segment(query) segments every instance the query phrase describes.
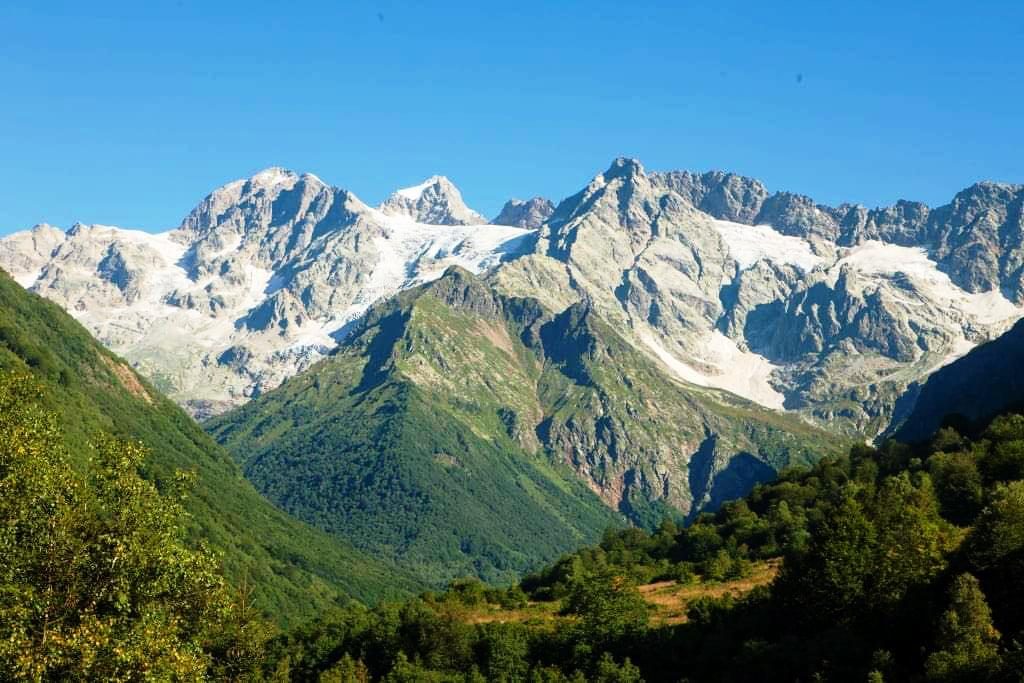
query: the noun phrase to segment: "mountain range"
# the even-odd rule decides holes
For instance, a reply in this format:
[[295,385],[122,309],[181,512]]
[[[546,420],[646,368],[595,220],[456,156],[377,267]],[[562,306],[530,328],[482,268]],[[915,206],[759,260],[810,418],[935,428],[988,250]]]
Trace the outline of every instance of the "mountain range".
[[80,223],[65,232],[44,224],[0,240],[0,265],[25,286],[61,304],[97,336],[198,417],[213,415],[268,390],[328,354],[374,301],[440,276],[450,264],[482,273],[504,294],[535,297],[553,311],[585,300],[635,346],[659,361],[666,373],[691,384],[721,388],[775,409],[784,409],[853,435],[883,432],[901,391],[978,343],[998,335],[1024,313],[1023,187],[980,182],[937,209],[909,201],[874,210],[848,204],[830,208],[793,193],[770,193],[759,181],[727,173],[649,173],[635,160],[618,159],[580,192],[554,206],[546,200],[510,201],[490,225],[467,206],[451,181],[437,175],[419,186],[397,191],[376,209],[313,176],[273,168],[214,190],[174,230],[157,234]]
[[801,195],[769,191],[757,180],[726,173],[649,172],[636,160],[621,158],[557,206],[542,198],[511,200],[490,223],[467,206],[455,185],[441,175],[394,193],[376,208],[314,176],[273,168],[212,191],[174,230],[156,234],[80,223],[65,231],[43,224],[0,240],[0,265],[25,288],[55,301],[147,379],[201,420],[261,493],[287,512],[433,584],[463,573],[504,581],[623,522],[652,527],[664,516],[692,517],[739,496],[784,468],[841,451],[851,441],[893,432],[937,386],[929,376],[1024,317],[1024,186],[979,182],[937,209],[905,200],[887,208],[820,205]]

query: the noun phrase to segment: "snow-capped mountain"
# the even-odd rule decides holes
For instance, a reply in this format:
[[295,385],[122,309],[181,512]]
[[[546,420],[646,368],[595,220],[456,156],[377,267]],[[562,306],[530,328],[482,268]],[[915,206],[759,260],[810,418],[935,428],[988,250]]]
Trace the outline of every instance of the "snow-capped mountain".
[[345,190],[328,186],[317,177],[273,168],[219,188],[206,197],[176,229],[156,234],[105,226],[77,224],[65,233],[44,224],[0,240],[0,262],[21,284],[62,304],[106,344],[127,357],[173,397],[200,415],[216,412],[274,386],[320,358],[371,303],[398,290],[439,276],[451,264],[478,272],[526,249],[531,231],[505,226],[442,226],[419,223],[407,216],[373,209]]
[[1002,331],[1024,314],[1022,187],[984,183],[965,190],[949,205],[933,209],[907,201],[884,209],[821,206],[802,196],[769,192],[759,181],[723,173],[649,173],[635,160],[621,159],[551,213],[543,200],[506,205],[499,221],[527,227],[489,225],[465,205],[457,188],[440,175],[395,193],[377,209],[314,176],[273,168],[214,190],[172,231],[156,234],[102,226],[75,225],[66,233],[45,224],[0,240],[0,264],[25,286],[56,301],[198,415],[212,413],[273,387],[329,352],[371,302],[438,276],[451,264],[487,274],[490,283],[505,294],[533,297],[555,312],[583,299],[680,381],[724,389],[770,407],[798,411],[813,419],[872,434],[884,428],[904,387]]
[[459,191],[449,179],[443,176],[433,176],[418,185],[396,191],[379,206],[380,211],[390,216],[403,216],[421,223],[436,225],[476,225],[488,223],[483,216],[466,206]]
[[[636,344],[646,346],[687,382],[726,389],[771,407],[797,410],[824,423],[871,434],[884,428],[902,389],[981,341],[998,335],[1024,313],[1020,298],[1008,299],[1001,289],[961,287],[965,275],[940,261],[946,239],[922,240],[912,247],[885,239],[897,230],[842,235],[832,214],[851,215],[857,207],[821,208],[807,198],[785,194],[769,195],[758,182],[724,174],[649,174],[634,160],[620,159],[578,194],[563,201],[542,229],[535,252],[509,263],[493,276],[508,293],[538,296],[556,311],[585,293],[605,318],[632,332]],[[996,205],[984,216],[1019,221],[1019,198],[1000,213]],[[989,220],[955,228],[962,234],[989,227]],[[1014,197],[1024,197],[1024,188],[1016,187]],[[931,215],[949,213],[944,206]]]

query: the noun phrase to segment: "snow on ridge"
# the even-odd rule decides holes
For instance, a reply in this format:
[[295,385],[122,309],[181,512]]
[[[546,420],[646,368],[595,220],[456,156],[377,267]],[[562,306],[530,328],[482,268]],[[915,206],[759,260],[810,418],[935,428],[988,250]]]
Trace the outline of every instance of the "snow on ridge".
[[824,259],[813,252],[809,243],[800,237],[784,235],[769,225],[749,225],[715,219],[713,225],[729,249],[730,254],[742,270],[748,269],[763,258],[777,263],[795,265],[806,273],[825,263]]
[[[404,287],[438,278],[449,265],[459,265],[477,274],[498,263],[505,254],[515,250],[525,237],[537,231],[529,229],[485,224],[477,225],[431,225],[417,222],[407,216],[386,214],[374,209],[374,215],[385,227],[383,234],[375,239],[381,259],[374,271],[372,282],[388,295]],[[378,280],[378,273],[391,281],[391,287],[384,286],[385,279]],[[434,261],[438,266],[427,269]]]
[[905,247],[874,240],[870,240],[845,251],[841,257],[832,268],[832,276],[837,277],[842,266],[847,265],[854,267],[861,274],[883,276],[902,274],[909,278],[916,288],[933,300],[947,302],[981,324],[995,324],[1024,316],[1024,307],[1016,305],[997,290],[975,293],[968,292],[954,283],[948,274],[941,270],[938,263],[931,259],[926,249],[919,247]]
[[414,201],[418,200],[426,189],[439,181],[448,180],[443,176],[434,175],[418,185],[397,190],[392,194]]
[[297,178],[296,174],[284,168],[274,166],[263,170],[257,173],[247,180],[255,185],[263,187],[271,187],[288,182]]

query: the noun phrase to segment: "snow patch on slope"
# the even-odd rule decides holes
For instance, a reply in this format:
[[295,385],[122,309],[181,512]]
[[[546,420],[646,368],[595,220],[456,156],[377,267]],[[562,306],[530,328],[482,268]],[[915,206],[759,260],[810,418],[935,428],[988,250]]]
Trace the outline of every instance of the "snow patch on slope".
[[720,332],[716,330],[707,335],[698,345],[703,355],[702,359],[714,372],[703,372],[673,356],[649,333],[640,333],[640,340],[651,349],[659,359],[681,379],[695,385],[725,390],[771,409],[784,410],[784,395],[773,388],[770,382],[771,376],[776,367],[763,356],[739,349],[734,342]]
[[26,289],[29,289],[38,279],[45,268],[38,268],[32,271],[15,273],[11,273],[12,278],[21,286]]
[[813,252],[809,243],[800,237],[783,235],[768,225],[748,225],[722,220],[713,220],[714,227],[728,247],[730,254],[737,262],[741,270],[749,268],[760,260],[767,259],[779,264],[788,264],[796,266],[807,272],[820,265],[824,264],[824,260]]
[[477,274],[494,267],[505,258],[520,252],[535,231],[516,227],[488,225],[458,226],[441,226],[418,223],[407,217],[374,211],[375,218],[386,227],[374,242],[380,256],[367,285],[363,287],[350,309],[340,316],[340,322],[345,323],[361,314],[373,302],[407,288],[439,278],[449,266],[457,265]]
[[916,290],[933,301],[945,302],[950,308],[960,311],[977,324],[988,325],[1011,321],[1024,315],[1024,308],[1016,305],[1004,297],[1001,292],[994,290],[978,293],[969,293],[953,283],[948,274],[940,270],[938,264],[929,257],[924,248],[898,246],[877,241],[868,241],[847,251],[836,263],[831,270],[833,282],[844,265],[852,266],[860,274],[890,277],[902,274],[912,282]]

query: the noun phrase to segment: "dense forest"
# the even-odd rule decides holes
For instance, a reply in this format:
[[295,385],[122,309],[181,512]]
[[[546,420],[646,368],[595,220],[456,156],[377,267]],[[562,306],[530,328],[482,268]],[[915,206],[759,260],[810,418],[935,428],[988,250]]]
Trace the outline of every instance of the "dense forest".
[[[289,671],[296,679],[349,680],[529,680],[668,681],[691,680],[924,680],[947,681],[1021,680],[1024,668],[1024,597],[1018,585],[1024,561],[1024,416],[1007,414],[973,436],[942,428],[929,443],[912,448],[892,441],[878,450],[864,446],[803,471],[792,471],[682,530],[668,521],[653,535],[636,529],[608,533],[599,546],[578,551],[502,592],[461,582],[441,596],[425,595],[401,605],[338,611],[270,642],[267,673]],[[750,573],[758,562],[782,557],[782,569],[772,584],[755,588],[741,598],[701,596],[691,602],[683,624],[653,624],[637,586],[659,579],[712,585]],[[506,623],[471,624],[464,606],[484,601],[496,603],[511,617]],[[555,620],[514,621],[517,608],[540,600],[557,602]]]
[[[241,680],[533,681],[826,680],[1019,680],[1024,667],[1024,603],[1017,579],[1024,568],[1024,416],[1003,415],[978,433],[962,434],[944,427],[930,442],[913,447],[891,442],[879,449],[862,446],[803,470],[793,470],[684,528],[666,520],[653,534],[637,529],[609,531],[599,545],[574,552],[512,586],[497,588],[470,579],[453,582],[445,592],[367,607],[356,603],[325,608],[311,621],[284,631],[259,615],[249,600],[253,587],[223,580],[214,553],[187,545],[186,516],[178,500],[188,496],[188,477],[161,493],[136,473],[147,452],[133,443],[106,438],[89,445],[84,466],[73,466],[56,414],[46,408],[39,382],[26,374],[6,373],[0,385],[0,503],[3,515],[0,607],[4,678],[47,679],[215,678]],[[654,582],[694,586],[684,618],[670,622],[656,620],[641,590]],[[717,594],[713,588],[777,564],[782,570],[739,595]]]

